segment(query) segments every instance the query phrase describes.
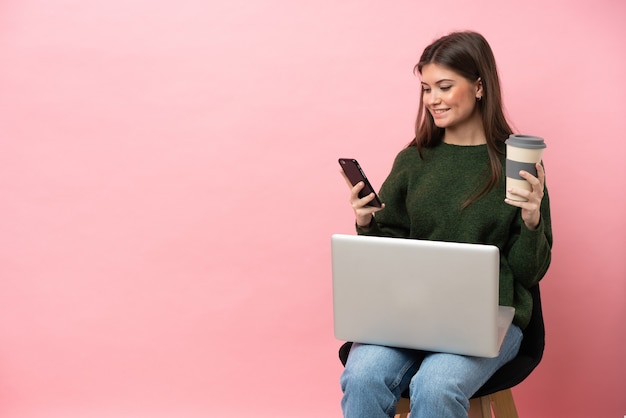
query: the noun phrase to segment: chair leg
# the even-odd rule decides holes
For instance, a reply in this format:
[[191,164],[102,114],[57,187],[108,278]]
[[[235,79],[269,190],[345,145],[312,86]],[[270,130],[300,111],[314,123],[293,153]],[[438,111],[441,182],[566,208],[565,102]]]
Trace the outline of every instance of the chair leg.
[[495,418],[518,418],[518,414],[515,405],[511,389],[495,392],[494,394],[490,395]]
[[[470,400],[470,406],[468,418],[492,418],[492,408],[493,410],[493,417],[498,418],[519,418],[515,405],[511,390],[508,389],[478,398],[474,398]],[[410,403],[409,399],[401,398],[397,405],[395,418],[408,418],[410,410]]]
[[489,396],[482,396],[484,397],[470,399],[470,408],[468,414],[468,418],[491,418],[491,409]]
[[396,407],[396,413],[395,418],[408,418],[408,417],[410,410],[410,400],[406,398],[401,398],[398,403]]
[[514,402],[511,389],[507,389],[483,397],[471,399],[470,402],[469,418],[519,418]]

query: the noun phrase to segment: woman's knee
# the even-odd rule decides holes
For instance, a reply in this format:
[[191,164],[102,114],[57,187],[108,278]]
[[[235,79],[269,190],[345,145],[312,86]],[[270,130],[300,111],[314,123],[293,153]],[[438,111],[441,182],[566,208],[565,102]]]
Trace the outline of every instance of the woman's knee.
[[387,347],[355,344],[350,353],[345,369],[340,378],[341,386],[345,393],[347,386],[357,387],[363,390],[374,390],[377,388],[387,388],[387,390],[393,390],[400,385],[404,377],[410,370],[415,362],[411,355],[405,351]]
[[411,379],[410,388],[411,403],[414,405],[419,405],[421,409],[433,411],[442,408],[449,408],[451,404],[456,405],[453,409],[462,408],[466,410],[469,408],[469,401],[468,397],[463,391],[460,383],[450,376],[443,373],[439,374],[431,374],[427,375],[419,372]]
[[378,372],[376,365],[365,361],[360,361],[354,360],[348,362],[340,378],[341,387],[344,392],[350,389],[371,390],[378,386],[386,386],[383,377],[383,373]]

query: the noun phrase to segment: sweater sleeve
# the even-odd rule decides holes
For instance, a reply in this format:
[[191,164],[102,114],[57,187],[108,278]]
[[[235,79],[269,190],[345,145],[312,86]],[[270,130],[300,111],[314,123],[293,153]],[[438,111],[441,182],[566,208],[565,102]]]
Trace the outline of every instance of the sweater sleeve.
[[544,192],[544,194],[541,205],[541,217],[539,225],[535,230],[531,230],[526,227],[520,216],[517,216],[508,245],[507,260],[517,282],[528,288],[538,283],[541,278],[545,275],[551,262],[552,234],[549,198],[547,187]]

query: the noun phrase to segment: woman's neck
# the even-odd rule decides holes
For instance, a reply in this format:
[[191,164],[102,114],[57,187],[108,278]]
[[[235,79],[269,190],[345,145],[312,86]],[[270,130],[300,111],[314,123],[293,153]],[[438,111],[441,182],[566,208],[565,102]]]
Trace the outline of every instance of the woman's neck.
[[445,129],[443,141],[448,144],[466,146],[479,145],[486,144],[486,138],[482,122],[480,115],[477,115],[461,126],[449,127]]

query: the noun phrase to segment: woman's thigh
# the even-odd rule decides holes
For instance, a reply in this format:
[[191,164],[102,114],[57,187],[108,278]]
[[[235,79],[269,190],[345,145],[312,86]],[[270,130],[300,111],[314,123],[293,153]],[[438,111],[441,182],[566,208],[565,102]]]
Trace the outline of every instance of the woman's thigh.
[[424,358],[418,371],[411,382],[411,392],[418,391],[421,384],[425,383],[434,388],[439,384],[444,385],[453,384],[459,388],[467,398],[471,397],[498,369],[511,360],[517,355],[523,337],[522,332],[517,326],[512,325],[509,330],[502,345],[500,353],[496,358],[490,358],[441,353],[431,353]]

